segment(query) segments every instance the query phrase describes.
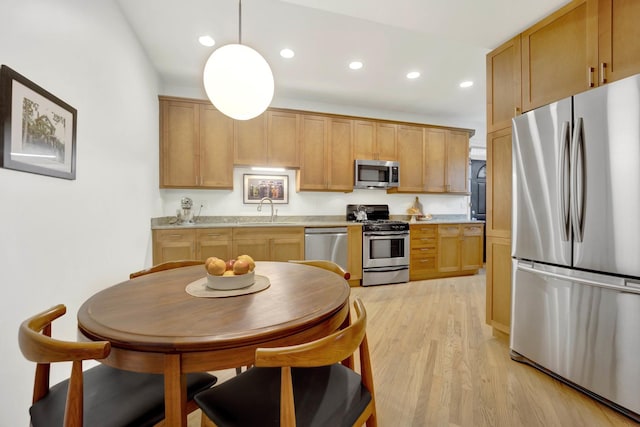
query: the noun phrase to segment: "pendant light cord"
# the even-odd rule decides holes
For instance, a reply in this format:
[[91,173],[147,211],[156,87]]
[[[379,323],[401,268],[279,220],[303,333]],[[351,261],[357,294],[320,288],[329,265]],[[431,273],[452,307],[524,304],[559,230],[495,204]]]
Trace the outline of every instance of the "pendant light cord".
[[239,35],[238,40],[239,38],[239,44],[242,44],[242,35],[241,37],[242,29],[242,9],[241,0],[239,0]]

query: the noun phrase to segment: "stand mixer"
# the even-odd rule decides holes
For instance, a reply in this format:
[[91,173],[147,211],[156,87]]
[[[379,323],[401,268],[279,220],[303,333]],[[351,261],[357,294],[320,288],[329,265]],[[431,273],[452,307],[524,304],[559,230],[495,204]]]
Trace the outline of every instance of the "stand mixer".
[[183,223],[194,223],[192,208],[193,204],[193,200],[188,197],[181,198],[181,209],[177,211],[177,215],[178,222]]

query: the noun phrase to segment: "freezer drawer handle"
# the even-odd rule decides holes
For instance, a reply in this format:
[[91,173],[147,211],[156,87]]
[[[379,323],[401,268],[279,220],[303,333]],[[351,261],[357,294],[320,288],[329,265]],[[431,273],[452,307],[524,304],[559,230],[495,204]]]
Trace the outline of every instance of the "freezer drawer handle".
[[[625,287],[623,286],[605,283],[593,280],[551,272],[538,269],[522,265],[523,264],[518,263],[517,269],[523,271],[529,272],[535,274],[549,277],[565,281],[569,281],[573,283],[578,283],[586,285],[619,290],[624,291]],[[637,289],[640,291],[640,285]],[[625,289],[628,291],[630,289]]]

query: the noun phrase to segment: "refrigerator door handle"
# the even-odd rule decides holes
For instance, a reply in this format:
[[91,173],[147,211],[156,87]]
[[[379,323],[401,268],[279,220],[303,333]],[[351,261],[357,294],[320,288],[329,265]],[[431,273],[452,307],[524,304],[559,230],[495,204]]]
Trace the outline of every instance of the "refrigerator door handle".
[[571,153],[571,187],[570,191],[571,195],[571,220],[575,242],[583,242],[584,222],[583,224],[584,214],[585,184],[584,167],[584,149],[583,126],[583,118],[577,118],[572,140]]
[[569,128],[570,124],[567,120],[562,123],[561,134],[561,143],[559,161],[559,174],[560,178],[559,182],[558,201],[560,208],[560,219],[561,239],[564,241],[569,241],[569,236],[571,225],[568,192],[569,194],[570,176],[570,169],[569,165],[570,153],[570,132]]

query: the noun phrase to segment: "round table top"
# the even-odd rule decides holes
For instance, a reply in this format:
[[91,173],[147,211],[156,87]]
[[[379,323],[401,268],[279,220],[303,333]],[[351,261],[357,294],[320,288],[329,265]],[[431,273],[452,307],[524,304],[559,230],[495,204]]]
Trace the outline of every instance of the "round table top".
[[300,332],[332,316],[348,304],[350,289],[347,282],[337,274],[316,267],[286,262],[256,262],[256,274],[268,277],[270,285],[267,289],[251,294],[222,298],[206,298],[189,295],[185,289],[188,284],[205,276],[206,271],[203,265],[161,271],[126,281],[103,290],[89,298],[80,308],[78,314],[78,325],[81,332],[92,340],[108,340],[116,348],[155,352],[181,352],[215,350],[265,342]]

